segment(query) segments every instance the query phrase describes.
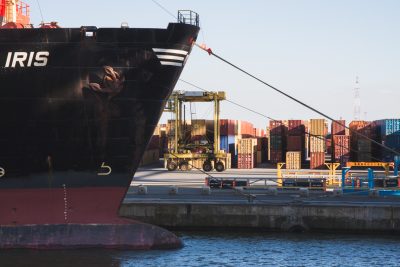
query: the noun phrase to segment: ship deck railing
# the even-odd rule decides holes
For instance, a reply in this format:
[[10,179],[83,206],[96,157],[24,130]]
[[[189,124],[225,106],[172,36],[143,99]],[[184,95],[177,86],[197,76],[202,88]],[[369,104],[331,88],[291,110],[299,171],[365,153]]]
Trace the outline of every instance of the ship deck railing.
[[199,16],[196,12],[189,10],[179,10],[177,20],[178,18],[178,23],[180,23],[192,25],[199,27]]

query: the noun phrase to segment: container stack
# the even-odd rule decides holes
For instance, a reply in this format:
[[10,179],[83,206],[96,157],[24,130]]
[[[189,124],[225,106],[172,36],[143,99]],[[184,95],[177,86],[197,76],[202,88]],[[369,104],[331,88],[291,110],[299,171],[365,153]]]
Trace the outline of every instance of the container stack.
[[372,144],[370,140],[356,134],[355,132],[359,133],[369,138],[373,138],[373,132],[375,131],[372,123],[368,121],[352,121],[349,126],[351,131],[350,132],[350,145],[351,149],[350,156],[351,161],[368,162],[372,160]]
[[337,120],[337,122],[332,122],[332,127],[331,131],[332,137],[332,155],[334,162],[337,162],[341,164],[341,166],[345,166],[348,161],[349,161],[350,157],[350,136],[346,135],[345,120]]
[[305,128],[304,123],[300,120],[290,120],[288,121],[287,142],[287,150],[290,151],[298,151],[302,152],[304,151],[305,141],[305,137],[304,139],[305,133]]
[[[379,139],[384,145],[399,152],[400,152],[400,119],[386,119],[382,120],[375,121],[377,128],[377,132],[380,138]],[[387,150],[379,147],[379,151],[382,153],[379,153],[380,157],[383,161],[393,161],[394,153]]]
[[327,131],[326,123],[325,119],[311,119],[310,122],[310,169],[318,169],[324,167],[325,159],[325,138]]
[[269,158],[271,163],[275,164],[279,162],[283,162],[285,161],[286,141],[285,135],[286,129],[282,121],[278,120],[273,120],[275,121],[270,121],[269,126]]
[[251,169],[255,167],[257,154],[257,139],[255,138],[247,138],[243,139],[238,139],[238,169]]
[[265,130],[260,128],[253,128],[253,134],[254,138],[257,138],[257,147],[256,166],[257,166],[262,163],[265,163],[267,159],[266,155],[268,152],[268,145],[267,140],[265,136]]
[[303,121],[304,125],[305,137],[305,150],[303,155],[302,155],[304,159],[302,161],[309,160],[310,146],[309,141],[310,143],[309,132],[310,128],[308,119],[307,121]]
[[220,149],[226,151],[224,152],[236,154],[235,143],[236,145],[237,135],[235,135],[236,120],[222,119],[220,121]]
[[268,138],[266,137],[262,137],[260,141],[259,139],[258,142],[261,142],[261,163],[265,163],[267,162],[269,158],[268,157],[268,150],[269,152],[268,145]]
[[304,124],[302,120],[289,120],[287,124],[288,124],[287,139],[286,165],[286,169],[301,169],[301,162],[302,156],[305,152],[305,128]]
[[237,125],[237,120],[221,119],[220,122],[220,149],[223,150],[231,155],[231,163],[232,167],[237,167],[237,140],[242,137],[236,133]]

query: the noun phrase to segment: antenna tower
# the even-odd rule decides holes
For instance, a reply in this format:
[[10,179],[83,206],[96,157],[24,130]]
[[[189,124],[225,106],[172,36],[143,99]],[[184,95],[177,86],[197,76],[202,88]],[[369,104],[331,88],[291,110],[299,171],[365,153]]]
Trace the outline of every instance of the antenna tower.
[[353,119],[356,120],[360,120],[361,107],[360,92],[358,76],[357,75],[354,90],[354,110]]

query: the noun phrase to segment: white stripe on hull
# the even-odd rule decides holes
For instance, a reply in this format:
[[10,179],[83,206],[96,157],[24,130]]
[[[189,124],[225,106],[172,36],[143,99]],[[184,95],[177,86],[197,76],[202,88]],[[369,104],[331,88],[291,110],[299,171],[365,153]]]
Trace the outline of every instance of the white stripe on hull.
[[182,63],[167,61],[161,61],[159,62],[163,65],[169,65],[181,67],[182,65]]
[[175,60],[184,61],[185,57],[178,56],[166,55],[158,55],[156,56],[160,59],[168,59]]
[[153,51],[157,53],[169,53],[176,54],[187,55],[188,53],[187,51],[183,50],[171,49],[157,48],[153,48]]

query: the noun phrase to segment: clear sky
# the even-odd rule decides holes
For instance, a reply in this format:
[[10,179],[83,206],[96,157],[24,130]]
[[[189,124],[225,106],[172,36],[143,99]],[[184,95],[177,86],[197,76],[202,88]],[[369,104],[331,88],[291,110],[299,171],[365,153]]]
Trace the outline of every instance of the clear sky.
[[[400,0],[337,0],[333,1],[323,0],[247,0],[202,0],[156,0],[175,15],[178,9],[189,9],[199,13],[202,30],[198,39],[199,43],[206,43],[214,52],[238,65],[267,82],[336,118],[353,119],[355,77],[359,77],[361,104],[361,117],[369,120],[400,117],[400,36],[399,32],[400,18]],[[308,119],[321,117],[282,96],[196,48],[194,48],[183,72],[181,78],[208,90],[225,90],[228,98],[276,119]],[[165,28],[169,22],[176,20],[150,0],[119,0],[107,1],[101,0],[61,1],[39,0],[45,22],[58,21],[62,27],[78,27],[88,25],[119,27],[122,22],[128,22],[130,27],[150,27]],[[227,103],[223,103],[221,116],[225,118],[240,119],[251,121],[258,127],[265,127],[267,120]],[[32,22],[37,25],[41,20],[36,0],[26,0],[31,6],[31,14]],[[206,113],[210,116],[212,108],[198,106],[197,118],[202,118]],[[175,89],[184,90],[195,90],[179,81]]]

